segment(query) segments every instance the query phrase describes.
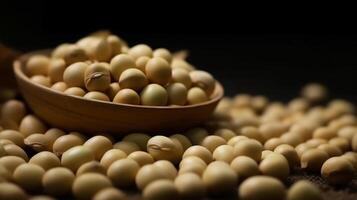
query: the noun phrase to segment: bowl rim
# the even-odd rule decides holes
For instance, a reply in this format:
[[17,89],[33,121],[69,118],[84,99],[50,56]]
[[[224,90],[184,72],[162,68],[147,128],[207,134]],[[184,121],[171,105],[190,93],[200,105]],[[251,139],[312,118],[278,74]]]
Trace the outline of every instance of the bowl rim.
[[222,85],[216,79],[215,88],[213,94],[213,98],[208,101],[202,103],[191,105],[178,106],[174,105],[170,106],[156,106],[136,105],[119,103],[115,103],[110,101],[104,101],[93,99],[86,99],[82,97],[73,95],[68,95],[63,93],[41,85],[33,83],[23,70],[24,68],[24,61],[29,57],[36,54],[44,55],[45,53],[50,51],[50,49],[46,49],[44,50],[40,50],[27,53],[22,55],[14,61],[13,66],[13,70],[16,77],[19,78],[27,83],[39,88],[40,89],[45,92],[51,93],[54,95],[61,95],[66,97],[84,101],[89,101],[101,103],[108,105],[119,106],[129,107],[139,109],[159,109],[172,110],[190,108],[194,108],[208,105],[217,102],[224,97],[224,90]]

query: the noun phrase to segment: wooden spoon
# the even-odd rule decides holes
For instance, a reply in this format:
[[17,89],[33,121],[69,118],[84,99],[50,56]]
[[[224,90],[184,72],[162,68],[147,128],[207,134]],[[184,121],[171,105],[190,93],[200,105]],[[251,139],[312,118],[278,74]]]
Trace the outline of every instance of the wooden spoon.
[[40,51],[24,55],[14,62],[14,71],[20,91],[24,97],[28,104],[37,115],[52,126],[64,129],[70,131],[78,131],[95,134],[102,133],[111,133],[115,135],[119,135],[126,133],[140,131],[150,133],[172,134],[173,132],[182,131],[208,120],[224,93],[223,87],[217,81],[214,93],[209,101],[197,105],[177,106],[152,106],[134,105],[118,104],[107,102],[85,99],[81,97],[71,96],[52,90],[49,88],[31,82],[24,72],[24,67],[27,60],[32,54],[49,54],[49,51]]

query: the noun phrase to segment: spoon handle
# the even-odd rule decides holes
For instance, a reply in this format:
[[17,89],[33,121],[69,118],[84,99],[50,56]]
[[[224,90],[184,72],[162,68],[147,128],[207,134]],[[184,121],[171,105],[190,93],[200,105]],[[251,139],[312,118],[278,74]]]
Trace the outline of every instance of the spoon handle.
[[12,65],[14,61],[20,54],[18,51],[11,49],[0,43],[0,104],[5,101],[11,99],[15,98],[17,95],[17,86],[15,78],[12,67]]
[[8,47],[0,43],[0,88],[12,88],[16,87],[16,82],[13,74],[12,65],[13,61],[21,54],[19,52]]

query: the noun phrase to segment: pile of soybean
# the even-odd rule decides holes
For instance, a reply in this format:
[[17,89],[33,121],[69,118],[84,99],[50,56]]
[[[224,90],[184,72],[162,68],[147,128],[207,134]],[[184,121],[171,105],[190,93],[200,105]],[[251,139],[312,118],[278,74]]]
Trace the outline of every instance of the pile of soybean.
[[55,48],[50,56],[40,55],[34,55],[29,58],[25,66],[25,70],[31,81],[65,94],[103,101],[110,101],[116,103],[152,106],[180,106],[197,104],[209,101],[215,90],[216,82],[212,75],[202,70],[198,70],[185,60],[184,54],[177,54],[173,55],[169,50],[162,48],[153,49],[144,43],[129,47],[125,41],[117,36],[106,32],[100,32],[83,38],[72,44],[62,44]]
[[288,189],[285,184],[288,176],[298,170],[310,173],[318,173],[332,185],[346,185],[355,177],[357,169],[357,121],[354,104],[338,99],[322,104],[318,102],[324,102],[328,91],[322,86],[317,84],[310,84],[303,89],[301,96],[285,104],[281,102],[270,102],[266,97],[239,94],[233,98],[226,97],[220,103],[212,117],[200,127],[196,127],[181,133],[154,136],[143,133],[131,133],[120,139],[115,139],[103,132],[91,137],[79,132],[66,132],[57,128],[49,127],[34,115],[29,114],[24,103],[17,100],[10,100],[1,105],[0,148],[0,199],[37,199],[46,200],[60,198],[68,198],[102,200],[128,199],[127,191],[138,190],[142,192],[142,197],[147,200],[200,199],[212,196],[216,197],[237,195],[240,200],[261,200],[265,199],[282,200],[317,200],[323,198],[319,187],[306,180],[296,182]]

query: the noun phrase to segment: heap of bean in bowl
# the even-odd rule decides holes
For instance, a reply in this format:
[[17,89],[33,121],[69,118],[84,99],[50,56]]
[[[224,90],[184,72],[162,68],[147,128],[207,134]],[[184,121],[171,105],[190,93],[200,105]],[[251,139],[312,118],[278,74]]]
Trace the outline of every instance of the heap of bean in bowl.
[[199,126],[177,133],[167,133],[167,135],[151,135],[144,133],[131,133],[120,138],[115,138],[104,133],[90,136],[74,131],[66,131],[46,125],[42,120],[30,113],[25,104],[18,100],[10,100],[1,105],[0,142],[0,199],[30,199],[34,200],[69,199],[117,200],[126,199],[170,200],[175,199],[200,199],[208,197],[224,197],[245,200],[316,200],[323,199],[322,188],[307,180],[302,180],[287,185],[288,177],[297,173],[318,174],[332,186],[346,186],[354,179],[357,171],[357,119],[355,113],[355,106],[348,101],[337,99],[324,103],[327,92],[323,85],[313,84],[303,88],[302,96],[294,99],[287,103],[270,101],[265,97],[240,94],[232,98],[227,97],[222,100],[210,120]]
[[215,89],[216,82],[212,75],[205,71],[196,69],[182,57],[173,55],[169,50],[162,48],[153,49],[144,43],[129,47],[125,41],[117,36],[109,33],[97,33],[83,38],[73,44],[62,44],[53,50],[50,56],[42,55],[34,55],[30,57],[26,64],[26,73],[33,82],[63,93],[69,95],[79,96],[85,98],[124,104],[154,106],[180,106],[197,104],[209,101]]

